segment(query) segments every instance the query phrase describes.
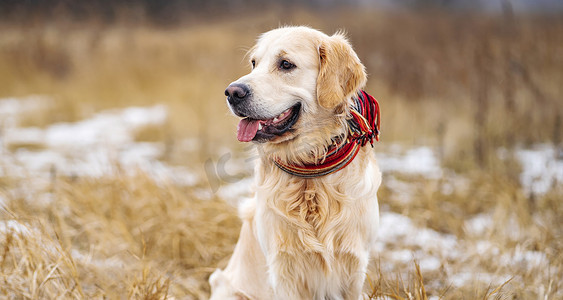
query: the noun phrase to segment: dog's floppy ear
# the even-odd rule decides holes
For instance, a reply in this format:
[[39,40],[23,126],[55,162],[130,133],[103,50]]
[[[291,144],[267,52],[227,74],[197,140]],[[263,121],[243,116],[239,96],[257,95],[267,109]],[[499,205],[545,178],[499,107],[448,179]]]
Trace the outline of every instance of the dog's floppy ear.
[[320,104],[323,108],[331,109],[343,103],[364,86],[367,78],[364,68],[351,46],[342,33],[337,33],[332,36],[322,40],[318,48],[320,60],[320,68],[317,80],[317,97]]

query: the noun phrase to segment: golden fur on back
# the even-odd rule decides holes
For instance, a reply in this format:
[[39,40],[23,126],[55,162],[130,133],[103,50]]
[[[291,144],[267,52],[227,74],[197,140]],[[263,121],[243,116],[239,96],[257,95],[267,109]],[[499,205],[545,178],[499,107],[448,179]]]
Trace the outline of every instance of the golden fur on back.
[[[249,55],[256,65],[252,72],[236,81],[253,87],[253,98],[247,104],[264,116],[276,115],[299,100],[302,105],[300,116],[292,131],[258,146],[260,158],[255,168],[255,197],[241,205],[240,212],[243,223],[239,240],[227,267],[212,274],[210,281],[213,299],[359,299],[370,254],[378,226],[378,207],[376,193],[381,181],[381,176],[371,147],[363,147],[353,161],[345,168],[329,175],[307,179],[294,176],[284,172],[272,162],[275,158],[294,163],[312,163],[322,160],[334,138],[348,133],[346,120],[352,97],[365,84],[366,78],[364,68],[348,42],[341,33],[330,36],[306,27],[284,27],[263,34]],[[280,72],[272,67],[280,55],[295,62],[298,67],[294,72]]]

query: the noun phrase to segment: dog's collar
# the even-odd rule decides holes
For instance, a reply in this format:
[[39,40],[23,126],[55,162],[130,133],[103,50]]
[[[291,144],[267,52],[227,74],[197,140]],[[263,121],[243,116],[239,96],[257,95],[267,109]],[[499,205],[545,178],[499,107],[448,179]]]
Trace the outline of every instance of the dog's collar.
[[299,164],[286,163],[278,159],[274,159],[274,164],[282,170],[292,175],[305,178],[310,178],[324,176],[338,171],[344,168],[355,158],[361,147],[366,145],[368,142],[373,146],[374,139],[379,141],[380,117],[380,110],[377,100],[362,90],[358,92],[357,96],[353,98],[354,102],[351,108],[350,113],[351,117],[347,120],[349,129],[345,142],[341,142],[341,138],[337,138],[333,140],[333,144],[329,147],[326,155],[322,160],[314,164]]

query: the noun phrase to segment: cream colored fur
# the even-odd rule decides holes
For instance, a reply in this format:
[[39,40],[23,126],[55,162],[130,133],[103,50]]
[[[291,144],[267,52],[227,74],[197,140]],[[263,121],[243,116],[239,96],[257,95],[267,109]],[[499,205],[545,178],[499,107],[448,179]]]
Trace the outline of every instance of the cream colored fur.
[[[332,138],[347,133],[346,119],[352,97],[366,82],[364,67],[342,34],[330,36],[306,27],[285,27],[270,31],[261,36],[249,55],[256,65],[252,72],[235,82],[249,85],[253,89],[252,107],[266,117],[273,117],[294,105],[298,101],[302,103],[301,114],[292,131],[258,146],[259,159],[255,169],[255,197],[240,208],[243,224],[238,242],[226,269],[214,271],[210,279],[212,294],[211,299],[335,299],[359,299],[365,278],[365,274],[378,225],[378,206],[376,193],[382,179],[371,146],[363,147],[353,161],[345,168],[329,175],[310,179],[304,179],[287,174],[272,163],[274,158],[292,162],[313,162],[323,158]],[[281,58],[289,60],[296,65],[295,71],[283,72],[275,68]]]

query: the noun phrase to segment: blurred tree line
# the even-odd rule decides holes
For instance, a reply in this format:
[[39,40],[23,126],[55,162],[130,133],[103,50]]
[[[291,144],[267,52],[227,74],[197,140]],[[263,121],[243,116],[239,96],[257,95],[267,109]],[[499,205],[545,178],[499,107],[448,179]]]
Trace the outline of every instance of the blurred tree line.
[[297,7],[322,10],[346,7],[367,7],[385,10],[442,10],[470,12],[480,11],[495,12],[502,12],[507,3],[514,5],[516,11],[523,12],[537,12],[557,14],[563,12],[563,1],[559,0],[403,0],[98,0],[94,1],[76,0],[0,0],[0,20],[22,22],[43,21],[62,17],[69,18],[74,21],[82,21],[94,19],[107,23],[112,23],[118,21],[143,22],[148,21],[154,24],[167,25],[172,25],[185,23],[187,19],[202,17],[242,18],[246,15],[268,9],[276,8],[283,14],[285,10],[290,10]]
[[9,21],[23,21],[44,20],[53,17],[64,16],[73,20],[80,21],[94,19],[107,23],[119,21],[148,21],[152,23],[163,25],[173,25],[184,22],[186,17],[204,17],[217,16],[229,18],[244,18],[246,13],[251,13],[269,8],[275,5],[291,8],[297,6],[325,7],[355,3],[361,1],[353,0],[334,0],[326,1],[316,0],[312,1],[292,0],[277,1],[273,0],[153,0],[108,0],[86,1],[60,0],[1,0],[0,5],[0,18]]

